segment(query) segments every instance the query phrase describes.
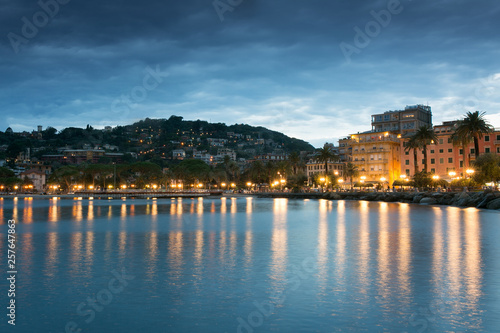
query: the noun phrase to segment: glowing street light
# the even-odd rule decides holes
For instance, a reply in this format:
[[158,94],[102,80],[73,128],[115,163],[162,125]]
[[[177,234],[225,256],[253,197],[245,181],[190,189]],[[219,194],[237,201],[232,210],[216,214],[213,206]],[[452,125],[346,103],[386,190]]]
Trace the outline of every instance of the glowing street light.
[[226,187],[227,184],[225,183],[221,183],[222,188],[223,187]]
[[471,174],[474,174],[475,170],[471,169],[467,169],[466,172],[469,176],[469,177],[473,175]]
[[432,179],[436,181],[437,180],[440,178],[438,175],[434,175],[433,174]]
[[385,182],[387,179],[385,177],[381,177],[380,180],[381,182]]
[[447,174],[452,178],[453,178],[457,175],[456,172],[452,171],[451,171]]

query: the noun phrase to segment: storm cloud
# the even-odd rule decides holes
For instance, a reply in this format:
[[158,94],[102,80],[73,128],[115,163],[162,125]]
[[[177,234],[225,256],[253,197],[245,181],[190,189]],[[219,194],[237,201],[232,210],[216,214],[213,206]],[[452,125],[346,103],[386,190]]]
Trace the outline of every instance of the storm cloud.
[[0,42],[0,106],[3,116],[0,122],[0,129],[31,130],[37,125],[62,127],[91,125],[98,127],[126,124],[142,118],[166,118],[174,114],[185,118],[265,126],[308,141],[317,145],[351,133],[370,129],[370,114],[404,107],[411,104],[427,104],[432,105],[435,123],[457,118],[469,110],[485,110],[491,122],[500,127],[500,41],[498,37],[500,6],[494,0],[474,1],[387,0],[381,1],[303,1],[221,0],[149,1],[1,0],[0,27],[2,38]]

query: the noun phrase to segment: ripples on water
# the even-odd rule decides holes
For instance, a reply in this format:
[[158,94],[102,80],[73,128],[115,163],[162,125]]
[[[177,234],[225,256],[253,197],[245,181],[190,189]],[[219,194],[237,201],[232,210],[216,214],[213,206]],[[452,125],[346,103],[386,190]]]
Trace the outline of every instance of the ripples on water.
[[[450,207],[436,207],[389,203],[271,199],[250,198],[127,200],[66,200],[0,199],[1,232],[0,253],[6,253],[6,220],[14,218],[17,222],[18,306],[17,331],[34,332],[64,332],[66,323],[73,322],[85,332],[206,332],[385,331],[389,332],[498,331],[500,326],[500,213]],[[77,313],[78,304],[84,303],[84,310],[91,310],[87,300],[108,290],[113,272],[123,270],[136,277],[95,312],[95,318],[84,312]],[[3,319],[0,327],[7,327]]]

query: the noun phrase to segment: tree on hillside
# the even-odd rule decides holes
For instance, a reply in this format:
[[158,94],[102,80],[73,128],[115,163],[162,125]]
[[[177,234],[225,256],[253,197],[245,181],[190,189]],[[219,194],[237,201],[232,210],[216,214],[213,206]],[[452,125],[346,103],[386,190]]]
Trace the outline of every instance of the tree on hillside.
[[294,151],[289,156],[289,161],[292,169],[293,175],[297,175],[298,171],[298,169],[301,163],[301,159],[299,154],[298,153]]
[[494,130],[492,126],[488,123],[484,117],[485,112],[476,111],[474,112],[467,112],[463,119],[458,122],[457,127],[455,133],[459,138],[464,139],[472,137],[473,139],[475,151],[474,151],[476,159],[479,157],[479,141],[483,136],[485,134],[492,133]]

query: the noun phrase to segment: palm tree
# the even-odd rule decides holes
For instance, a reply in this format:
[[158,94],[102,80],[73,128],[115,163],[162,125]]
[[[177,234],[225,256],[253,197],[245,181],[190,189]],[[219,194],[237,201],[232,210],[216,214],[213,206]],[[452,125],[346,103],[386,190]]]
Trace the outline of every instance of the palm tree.
[[477,159],[479,156],[479,141],[483,136],[485,134],[491,133],[494,131],[493,127],[484,119],[485,112],[476,111],[474,112],[467,112],[463,120],[458,121],[458,126],[455,132],[459,138],[473,138],[475,151],[475,158]]
[[405,149],[407,151],[413,150],[414,166],[414,174],[416,174],[419,172],[418,167],[417,148],[418,150],[420,146],[419,143],[413,138],[415,137],[410,137],[410,139],[406,142]]
[[345,177],[350,179],[351,186],[351,190],[353,187],[353,178],[358,176],[359,174],[358,167],[351,162],[348,162],[345,167],[344,174]]
[[436,144],[438,139],[437,136],[431,126],[422,126],[416,131],[412,137],[415,142],[416,140],[418,147],[423,149],[424,163],[424,172],[427,173],[428,168],[427,149],[427,145],[432,144]]
[[318,162],[322,162],[325,163],[325,177],[328,173],[328,163],[329,161],[338,160],[339,158],[332,150],[331,146],[326,143],[325,143],[323,147],[324,148],[319,148],[317,151],[318,154],[316,158]]
[[[462,137],[458,135],[456,131],[450,137],[454,146],[458,146],[462,148],[463,156],[463,173],[465,176],[465,171],[467,168],[468,163],[467,162],[467,157],[466,148],[473,140],[472,138],[468,136],[464,136]],[[455,125],[457,129],[460,125],[461,121],[457,121]]]

